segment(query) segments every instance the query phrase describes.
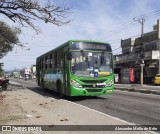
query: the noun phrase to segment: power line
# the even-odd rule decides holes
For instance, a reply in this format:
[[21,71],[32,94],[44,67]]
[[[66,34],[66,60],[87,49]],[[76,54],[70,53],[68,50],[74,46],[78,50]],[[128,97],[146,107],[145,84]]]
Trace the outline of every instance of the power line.
[[[108,36],[104,36],[104,37],[100,39],[104,40],[103,39],[108,37],[116,33],[119,33],[125,30],[126,30],[126,28],[130,27],[128,26],[132,26],[137,23],[133,23],[135,22],[130,20],[126,22],[115,28],[107,33],[106,33],[102,35],[108,34]],[[147,14],[145,14],[135,17],[136,18],[142,17],[143,15],[143,18],[147,19],[155,17],[157,17],[157,15],[160,15],[160,10],[156,10],[158,11],[151,12]]]
[[135,19],[138,18],[145,18],[145,19],[149,17],[152,17],[154,15],[159,15],[160,14],[160,10],[157,10],[157,11],[146,13],[148,14],[143,14],[135,17]]
[[111,51],[115,51],[120,49],[122,47],[119,47],[113,50]]
[[[110,31],[104,34],[103,35],[100,39],[100,40],[104,40],[103,39],[108,37],[114,34],[114,33],[118,33],[120,31],[124,30],[128,27],[134,24],[134,21],[130,21],[132,22],[127,22],[123,24],[120,25],[124,25],[122,27],[118,26],[120,27],[117,27]],[[106,34],[107,34],[107,35],[106,36]]]

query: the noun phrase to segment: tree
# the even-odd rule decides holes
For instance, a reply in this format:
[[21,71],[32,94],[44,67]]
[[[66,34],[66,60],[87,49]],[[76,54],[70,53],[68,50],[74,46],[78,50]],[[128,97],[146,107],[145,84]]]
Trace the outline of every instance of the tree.
[[4,73],[4,71],[0,65],[0,77],[2,77]]
[[2,58],[10,51],[12,51],[12,49],[15,44],[18,45],[22,46],[19,41],[18,36],[21,32],[20,29],[19,29],[15,27],[12,28],[5,23],[4,22],[0,22],[0,58]]
[[18,22],[19,23],[23,26],[29,26],[31,27],[38,32],[38,27],[36,27],[33,23],[34,20],[42,20],[46,23],[51,23],[55,25],[60,26],[66,24],[70,22],[70,20],[68,20],[68,15],[70,12],[70,8],[65,5],[61,6],[59,6],[52,1],[54,0],[1,0],[0,3],[0,13],[6,16],[14,22]]
[[[14,22],[18,23],[22,26],[25,27],[29,27],[33,28],[38,34],[40,29],[36,26],[34,25],[34,21],[39,20],[41,20],[45,22],[46,23],[51,23],[55,25],[60,26],[64,25],[70,22],[70,20],[68,19],[70,11],[70,8],[65,5],[61,6],[59,6],[52,1],[54,0],[0,0],[0,14],[2,14],[6,16],[11,20]],[[12,50],[13,46],[18,44],[19,46],[23,47],[25,46],[21,44],[18,39],[18,33],[20,33],[20,30],[17,28],[12,29],[4,23],[2,22],[0,22],[0,58],[2,58],[7,52]]]

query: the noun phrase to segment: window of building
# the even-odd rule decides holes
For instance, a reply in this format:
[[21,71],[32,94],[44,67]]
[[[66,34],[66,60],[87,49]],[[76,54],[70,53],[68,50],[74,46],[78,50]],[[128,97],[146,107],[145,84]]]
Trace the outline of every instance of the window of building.
[[155,42],[154,44],[149,44],[145,46],[145,51],[157,50],[157,46]]

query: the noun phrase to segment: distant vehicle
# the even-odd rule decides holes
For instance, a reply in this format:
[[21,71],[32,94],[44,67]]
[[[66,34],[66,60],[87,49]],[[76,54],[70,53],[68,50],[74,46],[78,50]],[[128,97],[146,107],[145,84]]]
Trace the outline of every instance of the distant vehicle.
[[28,80],[30,78],[30,74],[31,70],[26,68],[25,71],[25,80]]
[[15,78],[19,78],[20,73],[18,72],[13,72],[13,77]]
[[8,86],[9,82],[9,80],[7,79],[0,79],[0,86],[2,90],[6,90]]
[[7,74],[5,74],[5,78],[8,78],[10,76]]
[[44,89],[48,89],[56,91],[59,93],[60,97],[63,97],[63,95],[72,96],[94,96],[108,94],[112,94],[114,89],[114,82],[113,63],[113,59],[112,50],[110,44],[96,41],[84,40],[71,40],[42,55],[36,59],[36,76],[38,85]]
[[157,74],[154,79],[154,84],[156,85],[160,84],[160,74]]

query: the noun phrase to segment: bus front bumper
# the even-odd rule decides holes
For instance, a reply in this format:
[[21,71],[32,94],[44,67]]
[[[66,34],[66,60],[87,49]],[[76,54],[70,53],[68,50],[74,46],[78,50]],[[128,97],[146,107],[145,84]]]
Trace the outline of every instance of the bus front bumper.
[[70,91],[70,96],[95,96],[109,94],[113,94],[114,90],[114,85],[113,85],[109,87],[99,88],[86,88],[88,89],[84,88],[76,88],[73,86],[71,86]]

